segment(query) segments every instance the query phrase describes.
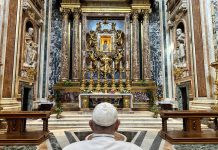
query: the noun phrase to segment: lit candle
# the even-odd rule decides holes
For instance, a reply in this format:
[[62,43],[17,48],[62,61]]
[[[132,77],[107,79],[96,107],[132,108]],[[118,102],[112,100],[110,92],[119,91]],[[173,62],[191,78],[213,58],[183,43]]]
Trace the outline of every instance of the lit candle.
[[100,68],[100,62],[98,62],[98,68]]
[[113,69],[114,67],[114,60],[113,62]]

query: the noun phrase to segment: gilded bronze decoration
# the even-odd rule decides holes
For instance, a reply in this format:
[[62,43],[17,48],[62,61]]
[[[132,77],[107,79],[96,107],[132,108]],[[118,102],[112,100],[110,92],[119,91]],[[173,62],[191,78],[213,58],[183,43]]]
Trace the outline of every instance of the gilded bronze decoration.
[[183,72],[185,71],[183,67],[174,67],[173,72],[174,70],[174,76],[176,80],[177,80],[183,76]]
[[[81,87],[82,92],[102,92],[106,93],[110,92],[113,93],[117,92],[130,91],[131,87],[130,83],[128,78],[128,89],[126,89],[126,85],[123,82],[127,81],[123,76],[126,72],[125,66],[123,62],[125,61],[124,52],[124,45],[125,37],[123,31],[119,30],[116,30],[116,22],[110,22],[105,19],[105,20],[97,22],[95,31],[91,31],[86,34],[86,51],[84,51],[83,60],[83,65],[84,69],[83,70],[87,69],[86,73],[83,73],[83,77]],[[85,85],[89,85],[87,89],[84,89]],[[115,80],[115,74],[119,75]],[[105,30],[104,26],[110,27]]]
[[[123,31],[119,30],[116,30],[116,23],[111,22],[113,23],[106,21],[108,20],[104,20],[99,22],[96,24],[96,30],[94,31],[91,30],[90,32],[86,34],[87,44],[86,42],[87,47],[85,47],[89,50],[100,51],[108,52],[115,51],[119,49],[123,49],[124,47],[124,35]],[[109,29],[101,28],[104,26],[108,26],[111,28]]]

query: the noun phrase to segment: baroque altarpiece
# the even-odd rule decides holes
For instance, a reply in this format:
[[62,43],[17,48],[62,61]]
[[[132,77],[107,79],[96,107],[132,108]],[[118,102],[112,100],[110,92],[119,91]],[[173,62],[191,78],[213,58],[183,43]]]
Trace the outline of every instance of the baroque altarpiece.
[[[104,2],[105,6],[110,3],[108,6],[103,8],[100,1],[93,2],[88,0],[81,1],[73,0],[62,0],[60,9],[62,13],[62,37],[61,60],[61,66],[60,81],[53,88],[62,92],[63,101],[68,102],[72,100],[72,96],[77,102],[77,98],[80,93],[110,93],[114,94],[119,93],[131,93],[134,95],[133,108],[146,108],[148,101],[154,101],[155,90],[156,90],[154,82],[151,80],[150,49],[148,31],[149,24],[150,2],[145,0],[137,1],[131,1],[127,0],[121,1]],[[84,101],[93,105],[93,100],[84,98]],[[138,98],[138,95],[143,95],[142,98]],[[88,103],[84,106],[89,107]]]

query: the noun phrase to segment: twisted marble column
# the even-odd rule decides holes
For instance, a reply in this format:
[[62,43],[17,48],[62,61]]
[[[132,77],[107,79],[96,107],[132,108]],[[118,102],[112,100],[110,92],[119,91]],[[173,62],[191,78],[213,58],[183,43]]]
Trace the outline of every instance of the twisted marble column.
[[78,82],[80,77],[80,42],[80,38],[79,34],[80,34],[79,30],[80,18],[80,10],[78,9],[77,8],[74,12],[73,30],[73,55],[72,60],[73,58],[72,62],[73,60],[72,67],[72,78],[74,82]]
[[139,24],[138,20],[139,14],[137,11],[134,11],[132,14],[132,80],[135,81],[135,82],[140,80],[140,64],[139,47]]
[[146,80],[151,79],[151,74],[150,53],[149,36],[149,14],[148,12],[144,12],[143,15],[143,38],[142,42],[143,46],[142,52],[143,68],[143,80]]
[[63,10],[62,8],[62,13],[63,17],[62,22],[62,39],[61,56],[61,71],[60,76],[62,77],[60,77],[62,81],[66,81],[69,77],[69,72],[68,55],[68,31],[69,17],[70,9],[68,9],[64,8]]

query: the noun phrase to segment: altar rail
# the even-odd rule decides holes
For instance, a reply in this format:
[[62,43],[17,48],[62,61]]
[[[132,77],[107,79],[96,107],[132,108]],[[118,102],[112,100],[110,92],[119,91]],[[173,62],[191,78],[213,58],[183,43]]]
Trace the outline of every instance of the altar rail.
[[[161,137],[166,140],[173,144],[193,143],[203,143],[201,144],[210,143],[218,143],[218,124],[217,122],[218,112],[213,111],[195,110],[197,111],[192,110],[192,111],[185,110],[183,111],[160,111],[160,116],[162,119],[162,129],[160,132]],[[181,131],[174,131],[176,130],[168,131],[167,128],[167,122],[168,118],[183,118],[183,130]],[[216,131],[206,130],[202,130],[201,127],[201,119],[203,118],[214,118],[215,130]]]
[[[2,134],[0,134],[0,145],[19,145],[26,144],[37,145],[44,141],[48,138],[49,133],[48,126],[48,119],[50,116],[51,112],[49,111],[1,111],[0,114],[0,119],[5,119],[7,123],[7,132]],[[26,128],[26,119],[39,119],[40,117],[43,121],[43,128],[41,131],[37,130],[38,131],[29,130],[29,132]]]

